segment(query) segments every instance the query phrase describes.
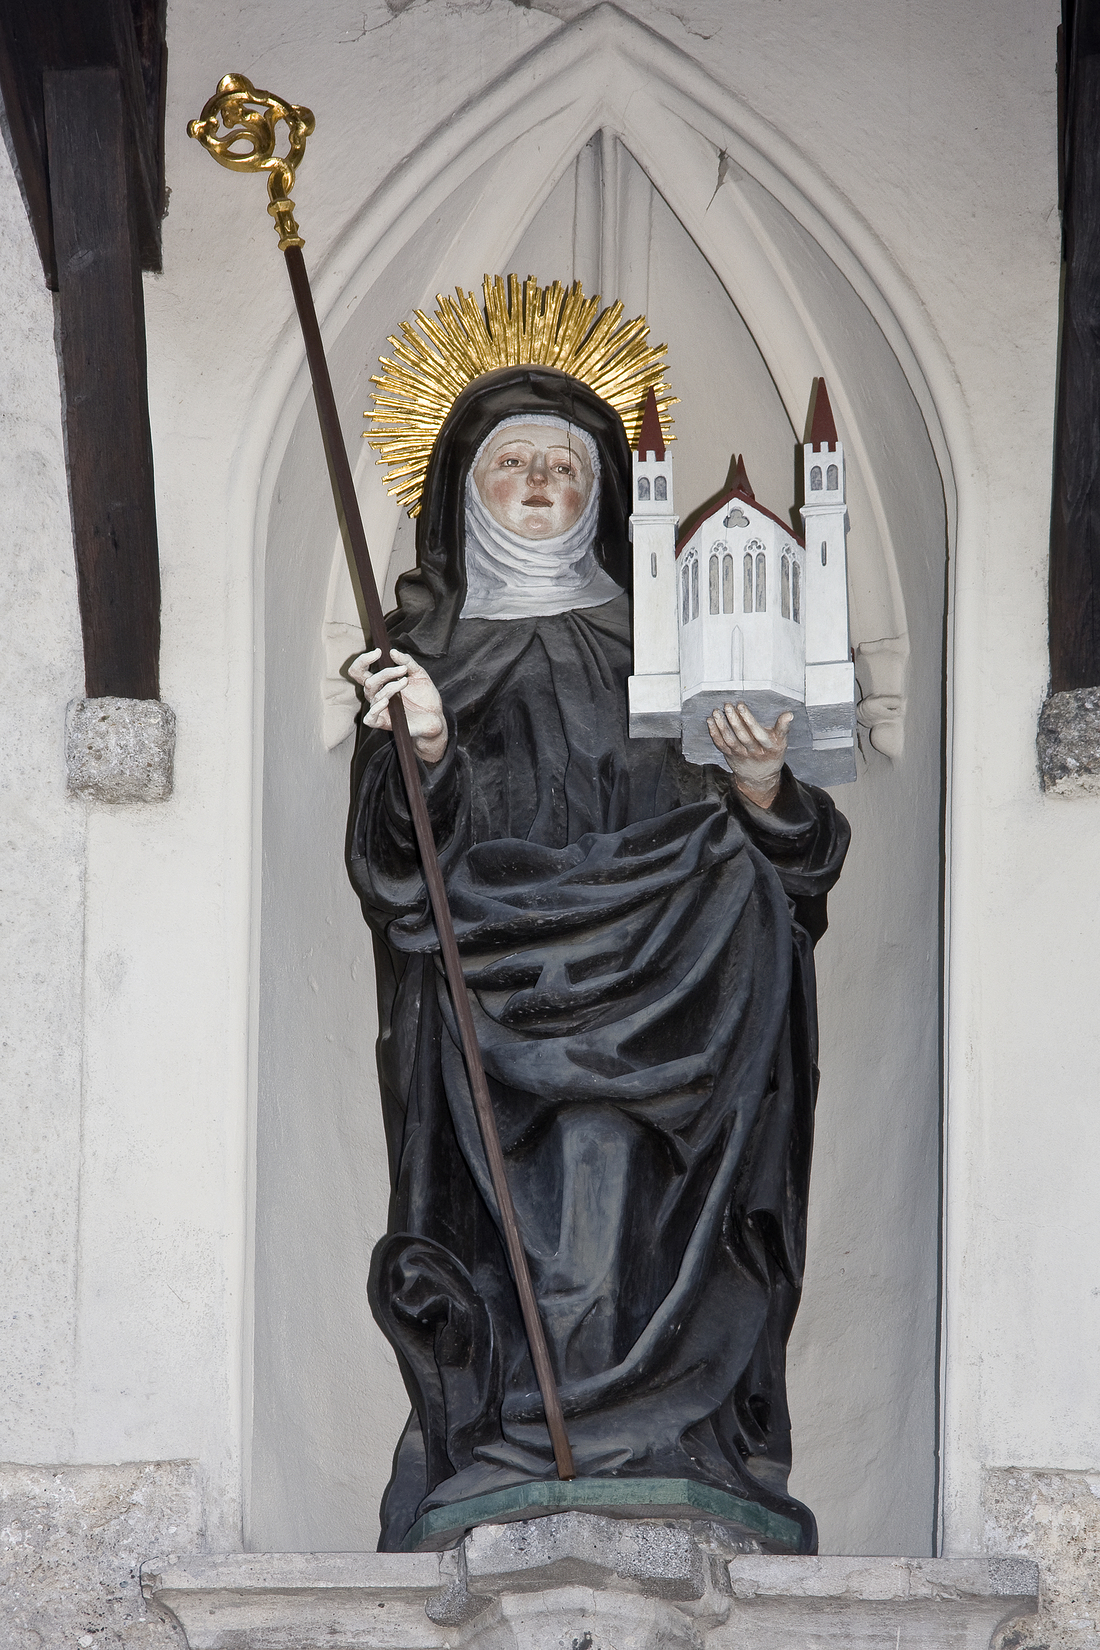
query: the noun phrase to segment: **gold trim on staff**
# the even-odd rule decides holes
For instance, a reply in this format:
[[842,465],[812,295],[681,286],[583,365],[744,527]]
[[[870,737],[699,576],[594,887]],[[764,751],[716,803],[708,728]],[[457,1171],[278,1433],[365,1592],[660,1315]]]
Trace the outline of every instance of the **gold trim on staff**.
[[[271,93],[255,87],[242,73],[223,76],[213,97],[206,104],[199,118],[188,123],[187,134],[199,141],[220,164],[232,170],[268,173],[269,213],[275,221],[280,250],[304,244],[294,217],[294,203],[290,196],[297,169],[304,157],[306,140],[315,128],[315,117],[308,108],[293,105]],[[277,122],[286,123],[289,152],[281,157],[276,155]]]

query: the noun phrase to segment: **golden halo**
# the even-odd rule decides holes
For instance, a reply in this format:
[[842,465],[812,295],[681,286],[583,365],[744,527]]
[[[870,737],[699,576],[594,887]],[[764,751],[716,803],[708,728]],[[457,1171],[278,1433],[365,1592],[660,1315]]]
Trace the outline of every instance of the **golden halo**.
[[372,427],[363,434],[380,456],[377,463],[390,466],[388,491],[417,516],[425,474],[435,439],[456,397],[477,377],[502,366],[551,365],[581,380],[620,414],[632,449],[638,439],[647,393],[653,387],[666,441],[672,440],[670,408],[677,400],[663,381],[666,346],[648,347],[649,328],[643,316],[620,324],[624,306],[619,301],[600,311],[601,297],[585,298],[579,281],[567,291],[558,280],[545,289],[531,276],[521,285],[518,275],[483,277],[484,313],[473,296],[456,287],[456,298],[438,296],[435,320],[416,310],[413,322],[402,322],[401,337],[389,337],[396,359],[380,358],[384,373],[374,376]]

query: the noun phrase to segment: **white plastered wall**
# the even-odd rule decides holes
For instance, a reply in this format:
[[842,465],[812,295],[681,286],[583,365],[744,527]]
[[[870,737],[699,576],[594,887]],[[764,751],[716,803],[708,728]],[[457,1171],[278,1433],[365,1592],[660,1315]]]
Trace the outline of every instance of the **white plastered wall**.
[[76,1289],[75,1265],[79,1207],[84,809],[66,800],[62,722],[66,687],[80,680],[82,665],[53,342],[53,310],[18,190],[6,158],[0,158],[0,222],[9,297],[0,349],[4,446],[5,543],[0,568],[0,610],[4,615],[4,644],[0,652],[0,715],[3,721],[0,857],[2,880],[0,1028],[0,1194],[9,1237],[0,1250],[5,1333],[0,1340],[0,1382],[7,1397],[0,1416],[0,1459],[65,1459],[74,1444]]
[[[256,1047],[248,959],[259,916],[264,634],[253,625],[267,531],[279,466],[308,407],[290,304],[259,186],[217,172],[182,130],[229,67],[314,106],[321,120],[296,192],[327,332],[332,342],[409,238],[370,235],[420,193],[429,225],[454,184],[417,171],[419,145],[451,116],[458,139],[484,119],[486,64],[502,70],[542,45],[513,101],[535,98],[574,2],[519,7],[508,0],[336,0],[319,14],[282,1],[228,10],[206,1],[171,6],[165,274],[145,282],[164,591],[163,691],[181,718],[176,798],[163,808],[91,816],[64,798],[60,735],[64,702],[82,688],[49,306],[12,180],[4,171],[5,255],[13,299],[5,341],[8,528],[5,670],[6,834],[23,875],[9,881],[4,1048],[15,1112],[5,1166],[16,1216],[5,1250],[15,1318],[6,1453],[16,1461],[191,1456],[203,1463],[221,1541],[234,1539],[250,1398],[249,1050]],[[1100,1467],[1095,1372],[1100,1366],[1100,1300],[1088,1257],[1100,1251],[1093,1167],[1099,1145],[1090,985],[1095,969],[1097,803],[1043,800],[1034,769],[1034,719],[1046,685],[1045,568],[1057,299],[1053,0],[912,0],[898,7],[862,0],[824,14],[806,1],[635,0],[625,9],[677,50],[684,67],[675,110],[716,153],[724,123],[774,166],[757,179],[739,155],[713,205],[677,198],[677,212],[714,266],[709,223],[732,196],[750,214],[763,187],[801,227],[768,221],[782,254],[817,262],[816,241],[866,306],[861,270],[889,302],[874,312],[958,495],[950,674],[952,692],[944,1468],[946,1546],[955,1553],[979,1548],[983,1467]],[[837,415],[869,444],[856,461],[881,478],[879,516],[895,532],[888,481],[906,453],[876,441],[859,386],[816,347],[785,356],[742,291],[737,303],[771,370],[788,419],[799,420],[806,375],[822,369],[848,393]],[[884,961],[869,990],[846,971],[861,950],[838,947],[852,879],[840,892],[826,945],[847,1038],[878,1034],[906,928],[868,932]],[[825,1088],[815,1182],[856,1198],[868,1150]],[[394,320],[439,288],[479,278],[489,223],[470,262],[443,244],[420,290],[396,286],[354,368],[360,373]],[[817,1248],[808,1289],[830,1288],[837,1341],[854,1336],[861,1365],[878,1361],[873,1319],[852,1309],[843,1255]],[[306,668],[311,739],[318,729],[319,640],[333,540],[319,530]],[[902,588],[913,650],[904,762],[935,704],[917,701],[916,609]],[[907,819],[895,816],[894,863],[883,901],[912,874]],[[659,128],[630,147],[667,199]],[[589,107],[556,143],[562,172],[597,125]],[[542,201],[509,202],[501,260]],[[725,112],[698,113],[698,91],[715,85],[731,100]],[[353,438],[363,400],[346,377],[339,387]],[[790,184],[821,216],[803,222],[783,190]],[[831,1448],[839,1465],[852,1433],[838,1414]],[[316,798],[319,811],[344,803],[335,776]],[[478,163],[490,167],[497,148],[490,122]]]

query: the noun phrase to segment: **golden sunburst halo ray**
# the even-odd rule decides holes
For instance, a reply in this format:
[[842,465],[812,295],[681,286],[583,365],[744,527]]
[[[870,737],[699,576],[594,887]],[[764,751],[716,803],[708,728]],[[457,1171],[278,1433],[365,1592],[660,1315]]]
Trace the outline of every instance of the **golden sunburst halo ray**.
[[483,277],[483,304],[459,287],[454,297],[438,295],[434,318],[419,309],[388,341],[393,355],[380,357],[381,373],[374,375],[373,408],[363,415],[372,421],[364,435],[389,470],[388,491],[415,517],[419,512],[424,478],[436,437],[455,399],[476,377],[500,367],[516,365],[551,365],[581,380],[620,414],[632,449],[638,438],[648,390],[654,389],[665,441],[673,440],[671,409],[677,399],[664,381],[666,345],[649,346],[649,326],[642,315],[624,322],[621,301],[601,309],[601,296],[585,297],[579,281],[567,288],[558,280],[543,288],[532,275],[523,282],[516,274]]

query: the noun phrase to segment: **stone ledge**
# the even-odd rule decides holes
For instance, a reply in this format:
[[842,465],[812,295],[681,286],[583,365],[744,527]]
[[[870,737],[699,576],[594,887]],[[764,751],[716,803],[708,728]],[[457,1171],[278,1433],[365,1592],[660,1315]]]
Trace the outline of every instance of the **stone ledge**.
[[237,1553],[209,1556],[155,1559],[142,1564],[141,1581],[145,1592],[174,1590],[182,1594],[237,1594],[254,1598],[355,1592],[378,1597],[405,1597],[422,1601],[439,1583],[441,1562],[452,1555],[368,1553],[273,1554]]
[[862,1601],[893,1600],[1016,1599],[1037,1597],[1038,1566],[1018,1556],[960,1560],[818,1556],[793,1560],[781,1556],[751,1555],[732,1559],[728,1568],[735,1598],[858,1599]]
[[795,1558],[752,1556],[733,1559],[728,1566],[734,1600],[723,1628],[708,1640],[708,1650],[742,1650],[801,1650],[812,1643],[816,1650],[889,1650],[890,1644],[939,1650],[987,1650],[1006,1623],[1035,1614],[1038,1607],[1038,1566],[1015,1559],[945,1560],[890,1558]]
[[480,1527],[457,1548],[442,1554],[240,1555],[144,1565],[141,1584],[147,1601],[173,1613],[191,1650],[497,1650],[714,1650],[896,1649],[987,1650],[998,1627],[1037,1608],[1037,1566],[1022,1559],[926,1560],[895,1558],[812,1558],[730,1553],[719,1526],[617,1521],[572,1512],[524,1523]]
[[1100,686],[1052,694],[1046,700],[1040,713],[1037,736],[1037,748],[1042,788],[1049,794],[1070,797],[1100,795]]
[[110,697],[71,700],[66,711],[65,742],[69,792],[92,800],[114,804],[159,802],[172,795],[176,721],[172,708],[161,701]]
[[366,1646],[422,1650],[442,1650],[448,1641],[446,1629],[431,1620],[426,1607],[438,1594],[454,1592],[453,1555],[426,1554],[233,1554],[198,1560],[157,1559],[141,1566],[141,1585],[145,1600],[170,1613],[182,1627],[189,1650],[306,1650],[322,1646],[335,1650]]

